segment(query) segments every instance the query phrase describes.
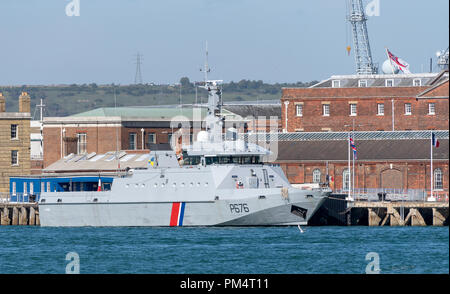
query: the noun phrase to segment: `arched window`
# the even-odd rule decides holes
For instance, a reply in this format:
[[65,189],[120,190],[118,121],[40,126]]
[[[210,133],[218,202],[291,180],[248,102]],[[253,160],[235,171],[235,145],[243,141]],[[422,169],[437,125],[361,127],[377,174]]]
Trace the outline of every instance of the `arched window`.
[[443,183],[442,170],[439,168],[438,168],[434,170],[434,189],[439,190],[443,189]]
[[321,173],[319,169],[315,169],[313,172],[313,183],[320,183],[321,179]]
[[343,172],[343,190],[345,191],[349,191],[350,189],[350,173],[348,169],[345,169]]

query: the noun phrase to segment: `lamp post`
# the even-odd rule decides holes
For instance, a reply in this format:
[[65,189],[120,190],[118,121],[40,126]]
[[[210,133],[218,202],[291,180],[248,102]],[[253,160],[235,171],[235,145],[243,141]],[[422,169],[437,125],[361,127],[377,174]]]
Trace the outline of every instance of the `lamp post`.
[[288,109],[289,101],[284,101],[285,107],[285,127],[284,131],[285,133],[288,132]]
[[64,156],[64,141],[66,130],[65,128],[62,129],[61,144],[61,158],[65,157]]
[[145,131],[142,127],[141,130],[141,139],[142,143],[141,145],[142,149],[141,147],[142,151],[144,148],[144,131]]

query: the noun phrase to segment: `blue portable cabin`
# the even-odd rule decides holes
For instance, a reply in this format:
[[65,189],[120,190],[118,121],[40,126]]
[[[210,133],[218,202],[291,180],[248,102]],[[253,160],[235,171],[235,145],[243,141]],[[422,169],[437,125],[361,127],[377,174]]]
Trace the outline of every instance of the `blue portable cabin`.
[[22,176],[10,177],[10,201],[15,202],[28,202],[39,201],[41,192],[85,191],[97,191],[99,179],[100,179],[102,185],[101,190],[106,191],[110,190],[114,178],[110,176],[94,175],[88,176]]

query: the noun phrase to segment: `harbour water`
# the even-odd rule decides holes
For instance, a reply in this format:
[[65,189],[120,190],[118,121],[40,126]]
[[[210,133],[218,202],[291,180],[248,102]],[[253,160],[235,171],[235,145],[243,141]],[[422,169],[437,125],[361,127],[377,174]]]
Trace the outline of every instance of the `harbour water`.
[[373,252],[378,255],[381,273],[400,273],[404,274],[417,273],[449,273],[449,227],[302,227],[304,234],[296,227],[244,227],[194,228],[56,228],[4,226],[0,228],[0,273],[65,273],[68,262],[65,257],[72,251],[79,257],[79,273],[125,273],[186,274],[275,274],[279,273],[302,274],[364,274],[370,261],[365,259],[368,253]]

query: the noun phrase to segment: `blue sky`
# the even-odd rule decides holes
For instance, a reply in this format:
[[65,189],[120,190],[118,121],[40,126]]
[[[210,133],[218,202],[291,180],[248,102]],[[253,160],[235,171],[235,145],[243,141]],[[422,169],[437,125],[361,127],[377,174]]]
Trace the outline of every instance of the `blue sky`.
[[[205,41],[208,41],[210,65],[212,69],[210,78],[237,81],[243,79],[253,79],[268,82],[288,82],[322,80],[333,74],[354,74],[355,63],[353,56],[348,57],[345,47],[351,42],[350,26],[346,23],[346,0],[281,0],[277,1],[261,0],[170,0],[160,1],[138,0],[80,0],[80,16],[67,17],[65,9],[70,0],[0,0],[0,85],[96,83],[101,84],[129,84],[134,82],[135,68],[135,56],[138,51],[143,54],[142,75],[144,82],[175,83],[184,75],[193,80],[201,80],[203,76],[199,70],[204,62]],[[388,47],[392,52],[409,63],[413,72],[429,71],[429,57],[435,58],[435,51],[448,48],[449,20],[449,0],[380,0],[380,16],[370,17],[368,23],[369,37],[374,60],[381,64],[386,59],[384,47]]]

